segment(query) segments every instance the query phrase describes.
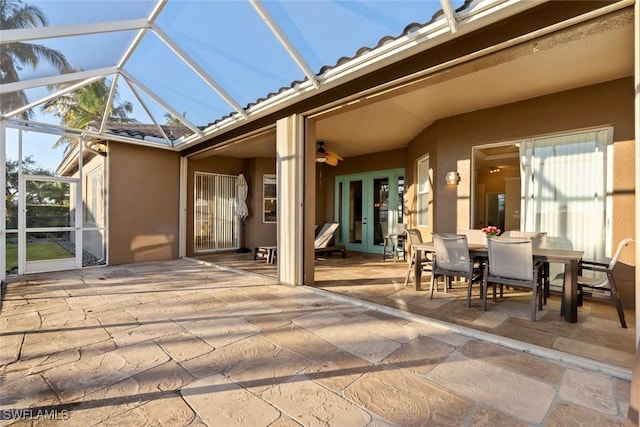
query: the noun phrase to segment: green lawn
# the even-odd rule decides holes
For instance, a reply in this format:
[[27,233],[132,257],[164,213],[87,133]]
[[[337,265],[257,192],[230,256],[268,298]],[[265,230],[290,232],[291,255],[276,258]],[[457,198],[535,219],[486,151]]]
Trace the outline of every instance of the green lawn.
[[[70,252],[63,248],[58,244],[54,242],[45,242],[41,243],[27,243],[27,260],[32,261],[52,259],[56,259],[69,258],[73,256]],[[6,272],[18,267],[18,249],[17,244],[11,243],[6,244]]]

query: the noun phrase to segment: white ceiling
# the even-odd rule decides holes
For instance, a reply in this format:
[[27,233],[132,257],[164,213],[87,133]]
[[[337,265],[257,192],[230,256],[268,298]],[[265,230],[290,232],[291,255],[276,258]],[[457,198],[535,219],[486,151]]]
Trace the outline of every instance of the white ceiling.
[[[372,99],[348,100],[343,106],[317,118],[316,130],[317,140],[326,141],[326,148],[347,158],[368,153],[406,147],[411,140],[430,124],[439,119],[561,91],[633,75],[633,22],[626,25],[600,31],[568,30],[517,46],[481,59],[465,70],[464,65],[398,90]],[[252,139],[250,150],[242,143],[218,150],[216,154],[234,157],[275,156],[275,133],[271,132]],[[451,79],[446,75],[459,74]]]

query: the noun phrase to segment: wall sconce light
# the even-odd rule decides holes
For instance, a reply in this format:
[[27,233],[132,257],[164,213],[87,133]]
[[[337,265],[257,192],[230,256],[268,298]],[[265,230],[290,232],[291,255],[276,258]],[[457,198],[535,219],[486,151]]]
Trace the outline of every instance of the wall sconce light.
[[447,184],[450,185],[457,185],[459,181],[459,176],[457,172],[455,171],[449,171],[451,172],[447,172],[445,179]]

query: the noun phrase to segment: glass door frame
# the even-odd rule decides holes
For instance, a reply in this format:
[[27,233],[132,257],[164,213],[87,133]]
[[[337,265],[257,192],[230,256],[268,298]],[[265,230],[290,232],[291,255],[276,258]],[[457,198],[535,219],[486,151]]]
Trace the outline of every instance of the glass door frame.
[[[334,212],[336,221],[341,224],[337,235],[339,244],[344,245],[346,249],[359,252],[376,253],[382,254],[384,249],[383,243],[375,245],[374,212],[374,200],[373,193],[375,180],[388,178],[389,182],[388,207],[389,205],[387,228],[382,230],[382,234],[392,233],[395,225],[398,221],[398,210],[391,207],[398,206],[400,201],[398,192],[399,184],[399,178],[405,176],[405,168],[396,168],[369,172],[336,176],[334,194]],[[362,180],[362,204],[363,210],[362,232],[362,243],[349,242],[349,183]],[[402,204],[404,209],[404,200]]]
[[[70,204],[70,210],[73,206],[74,224],[67,227],[45,227],[27,228],[26,219],[26,197],[19,197],[18,250],[18,275],[33,273],[74,269],[82,267],[82,214],[82,193],[81,182],[79,178],[60,177],[41,175],[20,175],[19,194],[25,195],[27,181],[68,183],[74,191],[69,194]],[[37,261],[27,261],[27,233],[36,232],[53,232],[67,231],[74,232],[75,253],[73,257],[68,258]]]

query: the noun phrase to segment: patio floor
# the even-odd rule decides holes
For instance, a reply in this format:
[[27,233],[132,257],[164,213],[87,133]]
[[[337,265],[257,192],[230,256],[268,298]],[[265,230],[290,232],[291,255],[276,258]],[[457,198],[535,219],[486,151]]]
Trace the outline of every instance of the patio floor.
[[[505,298],[495,303],[489,298],[487,311],[483,313],[477,285],[473,287],[472,308],[466,306],[466,283],[456,283],[448,293],[443,292],[442,283],[431,301],[428,293],[430,276],[428,272],[423,275],[422,291],[416,291],[412,273],[408,286],[403,287],[408,264],[401,261],[382,260],[382,256],[350,252],[346,259],[335,255],[316,259],[315,287],[339,294],[447,323],[513,340],[563,352],[630,370],[635,362],[635,316],[634,310],[624,310],[629,329],[621,328],[615,307],[602,301],[585,298],[583,306],[579,307],[578,323],[567,323],[560,314],[560,293],[553,293],[543,311],[537,313],[537,322],[530,322],[530,292],[518,293],[514,291],[505,291]],[[252,255],[225,252],[206,256],[200,258],[222,265],[276,277],[276,267],[261,261],[254,261]]]
[[[64,422],[70,425],[202,425],[287,426],[310,425],[365,426],[409,425],[504,426],[591,424],[601,426],[622,424],[628,409],[630,385],[626,375],[595,368],[579,358],[557,361],[472,338],[407,311],[397,311],[314,288],[281,286],[265,274],[250,274],[186,260],[177,260],[15,277],[7,284],[0,312],[0,425]],[[394,281],[405,269],[399,264],[383,263],[375,284],[368,284],[376,263],[361,268],[370,276],[346,277],[338,258],[318,262],[319,285],[338,289],[336,282],[350,281],[352,293],[373,286],[368,295],[393,300],[376,286],[400,286]]]

